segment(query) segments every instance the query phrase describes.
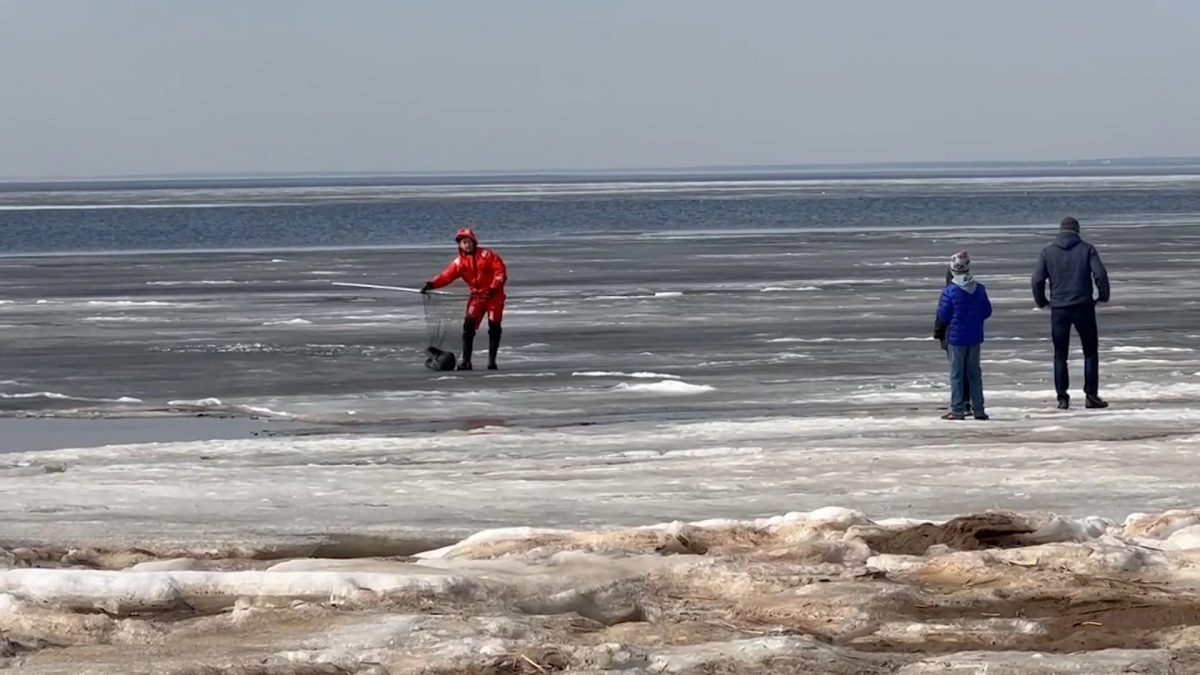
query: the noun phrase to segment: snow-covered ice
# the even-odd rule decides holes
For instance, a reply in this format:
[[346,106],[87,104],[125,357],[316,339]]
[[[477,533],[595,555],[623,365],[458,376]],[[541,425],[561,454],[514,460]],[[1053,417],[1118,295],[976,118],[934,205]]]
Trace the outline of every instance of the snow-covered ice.
[[[509,526],[639,525],[659,520],[758,517],[839,504],[879,517],[944,518],[961,512],[1000,508],[1119,519],[1132,512],[1190,507],[1200,468],[1191,458],[1200,413],[1177,405],[1155,410],[1111,410],[1101,414],[996,408],[994,422],[951,425],[935,417],[896,413],[660,423],[631,422],[557,429],[511,428],[482,420],[473,428],[439,433],[387,435],[345,433],[109,446],[0,455],[0,514],[8,537],[42,540],[51,522],[58,542],[125,545],[157,540],[198,543],[314,540],[340,533],[427,538],[460,537],[482,528]],[[53,464],[67,471],[29,477],[27,468]]]

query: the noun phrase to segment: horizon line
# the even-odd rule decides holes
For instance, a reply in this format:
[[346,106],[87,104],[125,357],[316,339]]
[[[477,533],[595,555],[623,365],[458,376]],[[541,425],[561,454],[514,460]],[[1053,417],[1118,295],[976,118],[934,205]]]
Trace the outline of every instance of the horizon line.
[[1200,163],[1200,156],[1131,156],[1044,160],[982,160],[775,164],[703,165],[630,168],[602,168],[580,169],[556,168],[532,169],[450,170],[312,171],[278,172],[262,171],[91,175],[57,176],[0,176],[0,184],[110,183],[140,181],[176,182],[202,180],[230,181],[250,180],[435,178],[440,177],[467,178],[510,177],[682,175],[697,173],[794,172],[957,168],[985,168],[1056,167],[1060,170],[1101,167],[1134,163],[1153,163],[1165,166],[1183,163]]

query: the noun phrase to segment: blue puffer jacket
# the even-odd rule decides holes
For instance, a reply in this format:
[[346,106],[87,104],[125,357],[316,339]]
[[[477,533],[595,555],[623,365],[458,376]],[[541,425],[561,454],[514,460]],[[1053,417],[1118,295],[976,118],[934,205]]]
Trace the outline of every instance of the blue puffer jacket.
[[941,296],[937,311],[937,318],[947,325],[947,342],[953,346],[970,346],[982,344],[984,340],[984,323],[992,314],[992,307],[984,285],[976,282],[970,275],[955,277],[945,288]]

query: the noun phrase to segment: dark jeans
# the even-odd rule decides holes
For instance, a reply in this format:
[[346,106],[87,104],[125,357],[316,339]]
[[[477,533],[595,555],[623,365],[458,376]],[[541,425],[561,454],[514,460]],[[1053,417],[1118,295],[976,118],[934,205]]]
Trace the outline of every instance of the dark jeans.
[[949,352],[951,391],[951,409],[954,414],[964,415],[968,396],[974,415],[984,415],[984,401],[981,365],[981,345],[965,346],[949,345]]
[[1084,394],[1098,396],[1099,363],[1098,354],[1098,328],[1094,304],[1085,304],[1051,309],[1051,325],[1054,350],[1054,376],[1057,395],[1060,400],[1068,399],[1070,383],[1068,365],[1071,331],[1073,327],[1078,334],[1081,342],[1084,357]]

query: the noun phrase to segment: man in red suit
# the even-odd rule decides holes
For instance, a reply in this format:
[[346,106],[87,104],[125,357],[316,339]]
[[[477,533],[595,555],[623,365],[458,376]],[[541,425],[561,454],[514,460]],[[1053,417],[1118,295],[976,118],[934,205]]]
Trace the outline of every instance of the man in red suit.
[[489,325],[489,357],[487,369],[497,370],[496,359],[501,336],[501,326],[506,295],[507,270],[502,258],[493,250],[479,247],[475,232],[470,228],[462,228],[455,234],[459,254],[441,273],[423,286],[422,293],[443,287],[462,277],[470,290],[463,330],[463,350],[458,370],[472,370],[471,355],[475,335],[486,312]]

